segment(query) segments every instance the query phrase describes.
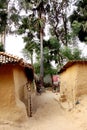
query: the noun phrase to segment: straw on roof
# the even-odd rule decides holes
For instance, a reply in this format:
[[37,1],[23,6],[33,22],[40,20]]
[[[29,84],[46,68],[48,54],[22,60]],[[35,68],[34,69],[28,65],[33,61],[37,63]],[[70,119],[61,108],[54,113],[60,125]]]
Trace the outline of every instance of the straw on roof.
[[24,67],[33,68],[31,64],[27,63],[22,59],[24,58],[20,58],[16,56],[14,56],[10,54],[4,52],[0,52],[0,64],[14,63],[18,63],[20,65]]

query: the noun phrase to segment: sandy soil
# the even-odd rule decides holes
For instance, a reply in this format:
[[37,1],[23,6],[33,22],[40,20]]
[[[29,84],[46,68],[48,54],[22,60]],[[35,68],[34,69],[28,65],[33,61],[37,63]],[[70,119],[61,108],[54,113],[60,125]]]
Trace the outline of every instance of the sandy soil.
[[[76,107],[76,108],[70,111],[66,111],[63,109],[58,101],[58,92],[57,94],[50,91],[45,91],[47,92],[40,94],[42,95],[35,95],[37,94],[32,95],[32,117],[26,120],[27,121],[20,122],[2,121],[0,121],[0,130],[87,130],[87,123],[86,125],[87,119],[87,104],[86,106],[87,100],[86,96],[82,97],[79,101],[80,102]],[[83,99],[85,100],[82,100]]]
[[73,120],[74,121],[76,121],[76,123],[79,127],[81,130],[87,130],[87,95],[85,95],[81,96],[79,99],[78,97],[79,104],[76,105],[74,109],[73,109],[69,112],[68,113],[69,118]]

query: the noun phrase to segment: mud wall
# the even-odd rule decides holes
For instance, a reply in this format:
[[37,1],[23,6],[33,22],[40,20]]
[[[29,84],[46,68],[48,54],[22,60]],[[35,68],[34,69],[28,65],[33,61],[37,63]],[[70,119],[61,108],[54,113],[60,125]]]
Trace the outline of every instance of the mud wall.
[[12,68],[13,70],[12,66],[8,65],[7,66],[5,65],[2,66],[1,64],[0,69],[0,116],[1,118],[0,119],[7,117],[8,118],[10,110],[11,110],[11,108],[15,106],[16,102],[15,101],[15,92],[14,83],[13,76],[13,72]]
[[77,67],[78,69],[77,65],[74,65],[68,68],[63,72],[60,74],[60,95],[65,95],[66,97],[66,101],[71,102],[75,103],[73,102],[75,102],[75,98],[77,89],[76,87],[77,83]]
[[[8,120],[19,121],[27,119],[28,115],[27,117],[27,109],[25,103],[25,97],[27,101],[27,89],[25,94],[24,91],[25,93],[24,88],[25,86],[26,88],[27,79],[24,69],[25,68],[16,65],[12,65],[8,64],[9,65],[1,65],[0,68],[0,120],[5,120],[3,119]],[[29,107],[28,110],[29,112]]]
[[87,64],[83,63],[79,63],[78,65],[78,69],[77,82],[77,96],[84,95],[82,94],[87,94]]
[[[27,79],[26,75],[25,74],[24,68],[17,66],[14,68],[13,74],[14,76],[15,92],[16,103],[19,109],[21,109],[18,111],[22,113],[21,114],[25,117],[22,118],[27,117],[27,112],[25,103],[25,99],[23,98],[25,98],[24,91],[24,87],[26,87]],[[27,90],[26,93],[27,95]]]

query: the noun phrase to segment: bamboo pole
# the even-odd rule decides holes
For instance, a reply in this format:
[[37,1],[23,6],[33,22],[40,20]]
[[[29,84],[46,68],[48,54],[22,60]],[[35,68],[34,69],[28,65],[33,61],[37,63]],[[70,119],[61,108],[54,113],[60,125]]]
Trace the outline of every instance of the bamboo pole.
[[28,82],[27,87],[28,96],[27,103],[28,106],[27,107],[27,112],[29,117],[32,117],[32,111],[31,98],[31,93],[30,84]]

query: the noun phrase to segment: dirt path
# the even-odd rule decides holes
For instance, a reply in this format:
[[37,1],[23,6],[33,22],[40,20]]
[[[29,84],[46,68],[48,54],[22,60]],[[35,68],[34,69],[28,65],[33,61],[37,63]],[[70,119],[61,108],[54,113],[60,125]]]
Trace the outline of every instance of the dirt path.
[[61,107],[56,99],[57,95],[56,94],[49,91],[46,91],[46,93],[44,93],[41,95],[32,96],[32,100],[33,102],[32,104],[34,109],[33,110],[33,116],[26,121],[19,124],[15,123],[0,123],[0,130],[75,130],[79,129],[80,130],[80,129],[77,125],[76,123],[69,119],[69,118],[65,112]]

